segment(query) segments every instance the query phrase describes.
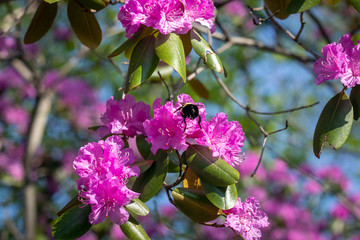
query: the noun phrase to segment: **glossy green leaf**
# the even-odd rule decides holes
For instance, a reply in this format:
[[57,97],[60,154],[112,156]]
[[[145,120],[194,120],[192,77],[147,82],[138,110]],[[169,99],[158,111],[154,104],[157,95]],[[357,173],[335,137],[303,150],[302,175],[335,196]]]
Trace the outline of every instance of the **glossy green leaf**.
[[191,43],[194,50],[203,60],[206,65],[211,69],[219,73],[223,73],[226,78],[227,74],[227,73],[219,57],[202,36],[194,30],[191,30],[190,33]]
[[135,215],[144,216],[148,215],[149,211],[148,207],[139,199],[132,199],[131,203],[125,206],[125,209],[129,212],[130,212]]
[[292,0],[289,4],[286,9],[286,12],[291,14],[298,13],[308,10],[319,4],[322,1],[320,0]]
[[339,93],[329,100],[322,111],[315,129],[313,141],[313,147],[314,153],[316,157],[320,158],[321,151],[325,142],[328,142],[335,150],[339,148],[344,144],[348,137],[351,129],[354,115],[353,112],[353,108],[351,102],[346,93]]
[[94,49],[99,46],[102,39],[102,34],[101,29],[93,13],[91,13],[82,8],[75,0],[69,0],[68,3],[67,13],[72,28],[77,37],[81,42],[83,44],[89,48]]
[[120,226],[120,227],[122,231],[128,239],[133,240],[150,240],[149,236],[147,234],[141,225],[137,222],[135,218],[134,218],[130,215],[129,219],[125,224],[121,225]]
[[127,40],[123,43],[109,55],[108,54],[108,58],[111,58],[120,55],[121,53],[134,46],[143,38],[146,31],[147,30],[143,27],[141,27],[137,32],[132,35],[132,38]]
[[[288,6],[291,0],[265,0],[265,2],[268,7],[272,13],[277,18],[282,19],[286,19],[289,15],[290,14],[286,12]],[[301,1],[303,0],[299,0],[297,1]]]
[[50,4],[52,4],[57,2],[60,0],[43,0],[46,2]]
[[350,2],[359,13],[360,11],[360,0],[350,0]]
[[189,83],[191,87],[196,93],[199,97],[201,97],[205,99],[209,99],[209,92],[206,88],[198,79],[195,78],[190,81],[189,82]]
[[136,144],[139,152],[143,158],[144,159],[149,159],[150,156],[153,155],[151,151],[151,144],[148,143],[143,135],[137,135],[136,138]]
[[239,176],[239,172],[223,160],[212,156],[212,150],[207,147],[200,145],[190,145],[183,155],[186,162],[191,169],[197,175],[202,179],[209,183],[216,186],[226,186],[234,184],[238,182]]
[[79,200],[79,198],[77,194],[73,199],[68,202],[57,214],[57,216],[61,216],[64,213],[70,209],[75,206],[82,205],[84,204]]
[[[178,173],[180,169],[179,164],[179,159],[175,151],[172,152],[168,154],[169,162],[168,172],[171,173]],[[183,164],[183,171],[185,166]]]
[[190,35],[190,31],[185,34],[179,34],[181,40],[184,48],[185,56],[188,56],[190,53],[192,49],[192,47]]
[[360,86],[358,85],[356,85],[356,86],[352,88],[350,95],[350,100],[352,104],[354,113],[354,120],[358,120],[360,116]]
[[139,41],[139,42],[135,47],[132,53],[127,74],[125,81],[125,85],[124,89],[125,93],[134,88],[138,86],[150,77],[156,68],[159,62],[159,59],[155,51],[155,44],[156,38],[152,35],[146,37]]
[[164,80],[169,79],[174,71],[174,70],[172,67],[161,61],[160,61],[157,67],[151,76],[150,75],[149,82],[162,82],[162,81],[158,73],[159,71],[161,76]]
[[186,67],[184,47],[180,38],[176,33],[172,33],[165,35],[159,34],[156,39],[155,48],[156,53],[159,58],[166,63],[171,66],[174,70],[178,72],[182,78],[185,83],[186,81]]
[[172,193],[172,196],[178,209],[191,219],[197,222],[208,222],[216,219],[219,215],[220,210],[216,207],[208,200],[203,192],[199,190],[187,188],[181,188],[183,187],[175,189]]
[[76,239],[80,237],[86,233],[92,226],[89,222],[89,215],[91,211],[90,205],[82,206],[83,207],[76,206],[67,211],[58,218],[55,222],[53,226],[52,233],[55,240],[67,240]]
[[159,192],[165,179],[168,167],[168,161],[167,153],[161,150],[160,150],[154,155],[150,156],[145,160],[154,160],[154,162],[148,170],[141,174],[136,180],[132,188],[132,190],[136,192],[141,193],[139,199],[146,203],[149,200]]
[[26,44],[30,44],[35,42],[42,38],[48,31],[51,27],[57,14],[58,7],[58,3],[51,3],[53,4],[43,1],[42,1],[38,7],[25,34],[24,39],[24,43]]
[[237,201],[238,197],[236,186],[235,184],[224,187],[220,187],[212,185],[203,180],[201,180],[201,185],[204,192],[209,201],[217,207],[224,210],[227,210],[234,207]]
[[109,4],[110,0],[76,0],[85,7],[89,9],[93,9],[97,11],[98,11],[104,8]]

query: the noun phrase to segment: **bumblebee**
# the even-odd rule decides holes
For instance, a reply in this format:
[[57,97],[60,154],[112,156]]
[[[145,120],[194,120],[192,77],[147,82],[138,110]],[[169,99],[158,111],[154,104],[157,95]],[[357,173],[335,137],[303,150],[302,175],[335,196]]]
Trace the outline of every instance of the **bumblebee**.
[[184,133],[187,127],[186,118],[193,120],[198,117],[199,118],[198,123],[198,124],[201,129],[201,124],[200,126],[201,121],[201,117],[199,114],[199,110],[197,106],[191,103],[183,103],[182,106],[177,109],[174,113],[181,111],[180,113],[184,120],[185,126],[184,131]]

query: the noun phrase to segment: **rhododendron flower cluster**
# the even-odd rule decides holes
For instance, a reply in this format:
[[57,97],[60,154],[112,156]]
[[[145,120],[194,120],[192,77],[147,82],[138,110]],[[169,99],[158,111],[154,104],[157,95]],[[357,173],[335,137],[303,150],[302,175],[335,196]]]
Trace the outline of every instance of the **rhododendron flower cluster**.
[[129,137],[133,137],[138,134],[144,134],[143,122],[147,119],[150,119],[150,106],[141,101],[136,103],[136,99],[131,95],[126,95],[125,98],[119,101],[115,100],[111,97],[106,104],[106,112],[102,115],[101,119],[105,126],[98,129],[100,135],[105,136],[109,134],[122,134]]
[[137,31],[141,25],[144,25],[158,30],[164,35],[173,32],[179,34],[186,34],[192,27],[192,23],[197,22],[209,28],[213,32],[215,31],[214,18],[214,14],[215,8],[211,0],[171,0],[173,1],[165,0],[128,0],[120,9],[118,16],[119,20],[126,29],[126,37],[131,38],[131,35]]
[[[195,103],[188,94],[179,94],[177,104],[174,106],[172,101],[168,102],[161,106],[160,99],[155,100],[153,105],[154,111],[154,118],[144,122],[144,126],[147,138],[152,145],[151,149],[154,154],[160,149],[167,150],[172,148],[181,152],[185,151],[190,143],[196,143],[210,147],[213,151],[213,156],[222,158],[232,166],[239,165],[243,160],[241,147],[243,146],[245,139],[241,125],[235,121],[229,122],[226,113],[219,113],[209,122],[205,121],[205,108],[203,104]],[[180,111],[176,111],[186,103],[195,104],[199,110],[199,115],[202,119],[200,128],[197,118],[193,120],[185,117],[186,125],[186,130],[185,127],[184,119],[181,115]]]
[[230,227],[240,234],[246,240],[252,240],[259,239],[262,235],[260,229],[269,226],[268,217],[264,212],[260,210],[260,202],[254,197],[248,197],[243,204],[239,197],[236,205],[232,208],[228,210],[223,210],[224,213],[227,214],[227,217],[224,224],[226,227]]
[[353,87],[360,84],[360,44],[354,45],[350,37],[349,33],[343,36],[339,39],[339,43],[332,43],[327,45],[322,48],[322,52],[325,57],[320,58],[314,63],[313,70],[317,77],[314,82],[318,85],[322,83],[327,80],[340,79],[344,86],[349,87]]
[[108,138],[104,141],[90,143],[79,149],[78,155],[74,161],[74,167],[77,173],[80,177],[77,181],[80,199],[85,204],[90,204],[92,212],[89,216],[89,222],[94,225],[102,222],[108,217],[113,222],[117,224],[123,224],[128,220],[129,215],[124,206],[130,203],[132,199],[137,198],[140,194],[128,189],[126,185],[130,177],[139,175],[139,167],[129,167],[135,162],[135,158],[131,149],[123,149],[124,144],[120,137],[116,135]]

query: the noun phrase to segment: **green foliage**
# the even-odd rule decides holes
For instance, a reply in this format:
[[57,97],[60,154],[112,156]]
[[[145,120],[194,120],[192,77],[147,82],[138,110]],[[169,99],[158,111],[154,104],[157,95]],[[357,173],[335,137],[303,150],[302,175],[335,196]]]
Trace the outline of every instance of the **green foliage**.
[[98,11],[104,8],[109,4],[110,0],[76,0],[85,7],[90,9],[94,9],[94,10]]
[[136,180],[132,188],[132,190],[136,192],[141,193],[139,199],[146,203],[149,200],[159,192],[165,179],[168,168],[168,164],[169,160],[166,152],[162,150],[158,150],[155,156],[152,154],[145,159],[148,160],[154,160],[154,161],[150,168],[144,172],[140,174],[140,175]]
[[224,210],[227,210],[234,207],[236,203],[238,198],[237,189],[235,184],[226,186],[227,187],[222,187],[214,186],[201,179],[201,185],[204,192],[209,201],[217,207]]
[[58,9],[58,5],[55,1],[55,3],[50,3],[43,1],[42,1],[38,7],[25,34],[24,41],[25,44],[30,44],[35,42],[39,40],[48,32],[52,25],[54,21],[57,14]]
[[141,225],[137,222],[135,218],[130,215],[129,219],[125,224],[121,225],[120,226],[120,227],[122,231],[128,239],[133,240],[150,240],[149,236],[147,234]]
[[76,239],[80,237],[86,233],[92,226],[89,222],[89,215],[91,212],[90,204],[82,207],[76,206],[72,207],[71,209],[67,211],[58,218],[55,222],[53,226],[52,233],[55,240],[67,240]]
[[320,158],[321,151],[325,142],[327,142],[332,145],[335,150],[341,147],[345,142],[349,135],[352,126],[354,114],[352,105],[350,100],[344,91],[332,97],[329,101],[325,106],[319,117],[314,134],[313,141],[313,150],[316,157]]
[[190,81],[189,80],[189,84],[194,91],[195,91],[198,96],[205,99],[209,99],[209,92],[205,86],[196,78],[195,78]]
[[80,42],[89,48],[94,49],[98,47],[101,42],[102,38],[102,34],[101,29],[96,18],[94,14],[84,10],[75,0],[69,0],[68,5],[67,12],[69,21],[73,30]]
[[359,13],[360,11],[360,0],[350,0],[350,2]]
[[172,193],[173,198],[175,202],[177,208],[187,216],[193,220],[197,222],[208,222],[216,219],[219,215],[220,210],[211,203],[206,197],[202,191],[194,189],[184,188],[176,188]]
[[223,187],[237,183],[239,178],[239,172],[234,168],[220,158],[213,157],[212,152],[208,147],[199,145],[190,145],[186,151],[183,154],[184,159],[193,172],[202,179],[203,179],[210,184]]
[[[289,15],[286,10],[291,0],[265,0],[265,2],[268,7],[273,14],[275,14],[274,16],[277,18],[282,19],[286,19]],[[303,0],[298,0],[301,1]]]
[[165,35],[159,33],[156,39],[155,48],[156,53],[159,58],[166,63],[172,67],[176,71],[179,73],[185,84],[186,80],[186,72],[185,51],[182,42],[178,34],[172,33]]
[[149,210],[147,206],[139,199],[133,199],[130,204],[126,205],[125,208],[127,211],[135,215],[144,216],[148,215],[149,214]]
[[292,0],[289,4],[286,9],[286,12],[291,14],[295,13],[299,13],[310,9],[317,5],[322,1],[320,0]]
[[220,59],[215,52],[211,47],[199,33],[192,29],[190,32],[191,43],[194,50],[203,60],[206,65],[211,69],[221,74],[223,73],[226,78],[227,74],[227,73]]

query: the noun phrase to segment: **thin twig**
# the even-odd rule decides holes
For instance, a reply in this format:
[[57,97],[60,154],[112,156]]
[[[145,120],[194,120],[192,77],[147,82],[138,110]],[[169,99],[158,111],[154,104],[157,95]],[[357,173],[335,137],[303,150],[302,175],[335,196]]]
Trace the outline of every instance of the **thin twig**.
[[300,15],[300,21],[301,25],[300,29],[295,38],[295,41],[299,41],[298,40],[303,30],[305,25],[305,20],[304,22],[303,16],[304,12],[301,12]]
[[168,96],[167,101],[170,101],[171,99],[171,95],[170,90],[165,80],[162,76],[160,72],[161,71],[156,72],[158,73],[159,77],[162,81],[166,88],[168,93]]

